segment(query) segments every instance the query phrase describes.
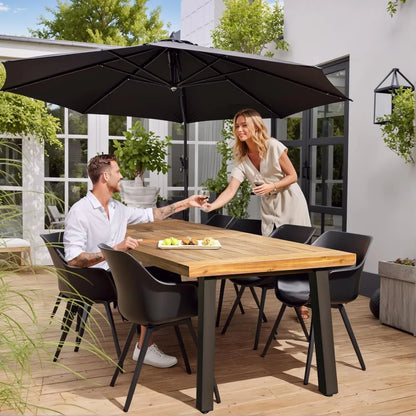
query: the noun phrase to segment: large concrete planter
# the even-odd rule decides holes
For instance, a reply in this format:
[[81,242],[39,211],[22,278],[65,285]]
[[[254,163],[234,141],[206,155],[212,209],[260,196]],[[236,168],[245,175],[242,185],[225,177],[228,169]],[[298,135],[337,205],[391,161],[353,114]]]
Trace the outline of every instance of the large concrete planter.
[[390,262],[379,261],[380,288],[380,319],[381,323],[406,331],[416,336],[416,267]]
[[120,195],[122,199],[128,206],[144,208],[150,208],[156,207],[157,197],[159,193],[160,189],[159,187],[150,186],[144,187],[139,185],[138,181],[132,180],[127,180],[123,179],[120,183],[121,190]]

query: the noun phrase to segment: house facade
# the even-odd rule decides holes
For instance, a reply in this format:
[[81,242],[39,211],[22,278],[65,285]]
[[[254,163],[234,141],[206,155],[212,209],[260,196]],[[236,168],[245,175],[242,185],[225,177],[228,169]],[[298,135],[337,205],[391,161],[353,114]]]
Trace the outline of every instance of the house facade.
[[[298,171],[300,184],[307,198],[313,223],[322,231],[331,228],[372,235],[374,239],[365,266],[366,273],[377,281],[378,261],[400,257],[416,257],[414,208],[416,202],[415,165],[405,163],[383,143],[380,126],[373,124],[374,87],[396,66],[411,82],[416,83],[416,61],[410,57],[416,45],[416,3],[410,0],[399,4],[397,15],[390,17],[386,11],[387,1],[373,0],[362,2],[355,0],[297,0],[285,2],[285,40],[290,44],[289,51],[275,51],[275,58],[323,67],[330,80],[350,97],[352,101],[336,105],[324,106],[291,116],[286,120],[268,120],[271,133],[289,147],[289,153]],[[23,160],[24,168],[32,174],[23,176],[22,189],[39,190],[49,189],[63,197],[66,209],[89,187],[85,171],[86,161],[96,153],[111,151],[111,139],[122,137],[121,133],[135,121],[132,117],[120,118],[104,115],[79,115],[67,109],[52,108],[62,119],[65,128],[61,138],[66,146],[60,166],[53,166],[43,159],[43,148],[32,141],[24,142],[23,153],[31,156],[28,161]],[[196,123],[189,126],[190,192],[196,191],[205,178],[215,175],[219,165],[215,147],[222,126],[220,122]],[[211,46],[210,35],[222,14],[224,7],[222,0],[181,0],[181,39],[205,46]],[[147,183],[159,186],[163,197],[179,197],[181,189],[181,173],[178,161],[181,154],[181,127],[164,121],[145,120],[146,127],[162,136],[171,134],[174,140],[170,155],[171,172],[166,176],[149,174]],[[97,45],[0,36],[0,60],[13,59],[51,53],[64,53],[93,48]],[[42,243],[35,237],[45,230],[44,211],[45,199],[41,196],[34,205],[32,197],[28,206],[22,200],[23,229],[35,248]],[[34,255],[38,263],[45,260],[41,246]],[[258,214],[255,201],[249,211],[254,218]],[[199,210],[191,212],[191,220],[199,221]]]

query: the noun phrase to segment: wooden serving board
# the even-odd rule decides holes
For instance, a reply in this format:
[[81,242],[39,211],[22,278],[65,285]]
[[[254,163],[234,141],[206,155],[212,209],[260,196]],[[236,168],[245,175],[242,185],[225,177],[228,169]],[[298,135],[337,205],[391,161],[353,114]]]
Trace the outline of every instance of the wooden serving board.
[[215,240],[216,244],[214,245],[202,245],[202,240],[196,240],[198,241],[198,245],[186,245],[182,244],[182,240],[179,240],[179,245],[163,245],[163,240],[159,240],[158,243],[158,248],[163,249],[177,249],[196,250],[194,249],[201,250],[213,250],[221,248],[221,245],[219,241]]

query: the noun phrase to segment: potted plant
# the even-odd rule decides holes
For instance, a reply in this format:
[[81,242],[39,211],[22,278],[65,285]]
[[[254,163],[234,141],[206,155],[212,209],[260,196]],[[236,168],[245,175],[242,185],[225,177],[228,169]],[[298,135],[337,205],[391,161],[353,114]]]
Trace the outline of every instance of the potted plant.
[[380,277],[380,305],[379,316],[381,323],[409,332],[416,336],[416,260],[407,258],[401,260],[400,258],[394,261],[380,261],[378,269]]
[[152,131],[147,132],[139,120],[128,131],[122,132],[126,139],[121,141],[114,140],[114,145],[115,149],[114,153],[117,158],[120,167],[120,171],[124,178],[121,182],[121,198],[127,205],[141,207],[155,207],[160,188],[145,186],[144,175],[146,171],[166,174],[170,167],[167,162],[168,148],[171,144],[171,136],[166,136],[163,140]]
[[376,119],[385,124],[380,124],[384,141],[388,147],[405,160],[406,163],[415,163],[412,153],[416,143],[415,136],[415,100],[413,89],[400,87],[392,96],[392,113]]
[[[214,195],[218,195],[228,186],[229,164],[233,156],[232,148],[230,144],[234,138],[232,130],[233,126],[231,119],[224,122],[224,128],[222,131],[222,139],[217,142],[217,151],[222,157],[221,162],[221,166],[215,178],[208,178],[201,184],[204,186]],[[248,207],[251,196],[251,187],[248,181],[244,180],[241,184],[237,193],[233,199],[225,206],[228,215],[232,215],[236,218],[248,218]]]

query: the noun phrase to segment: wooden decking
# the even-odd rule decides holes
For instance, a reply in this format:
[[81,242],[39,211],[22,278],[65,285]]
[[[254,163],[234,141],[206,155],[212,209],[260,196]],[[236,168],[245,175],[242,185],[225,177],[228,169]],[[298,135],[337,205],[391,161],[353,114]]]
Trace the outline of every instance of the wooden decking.
[[[240,415],[416,415],[415,338],[411,335],[380,324],[372,315],[368,306],[369,298],[361,297],[346,307],[367,367],[367,371],[362,372],[337,310],[333,314],[339,393],[328,398],[318,392],[315,367],[312,368],[309,386],[302,384],[307,345],[293,311],[288,309],[281,325],[277,339],[264,359],[260,354],[274,320],[279,304],[271,290],[267,297],[266,312],[269,321],[263,325],[259,351],[252,351],[257,312],[249,291],[244,297],[245,315],[236,314],[226,334],[220,335],[221,327],[217,329],[216,348],[216,377],[223,402],[214,405],[213,416]],[[129,358],[125,364],[126,373],[119,376],[115,387],[108,386],[115,366],[86,350],[75,353],[70,345],[65,345],[58,362],[70,368],[72,372],[49,361],[33,361],[30,400],[47,409],[38,411],[38,415],[52,415],[52,409],[66,415],[121,415],[135,363]],[[180,357],[178,366],[168,369],[157,369],[144,366],[128,415],[200,415],[195,408],[196,352],[185,327],[183,333],[193,371],[193,375],[187,375]],[[37,270],[36,274],[23,271],[9,280],[17,287],[35,290],[34,302],[39,319],[44,322],[46,338],[56,342],[60,337],[59,325],[48,325],[48,319],[57,295],[57,283],[53,274]],[[105,353],[116,358],[109,327],[97,311],[105,312],[100,305],[94,315],[103,328],[103,335],[98,332],[96,324],[92,323]],[[157,333],[155,339],[161,349],[179,357],[179,351],[173,329],[168,328]],[[130,325],[114,312],[121,344],[125,339]],[[234,296],[231,284],[227,281],[222,325]],[[0,409],[0,414],[12,414],[6,409]],[[63,305],[58,309],[58,316],[62,317]],[[79,372],[85,379],[76,376],[73,372]],[[74,342],[74,335],[69,335],[69,341]],[[85,345],[90,337],[86,334]]]

